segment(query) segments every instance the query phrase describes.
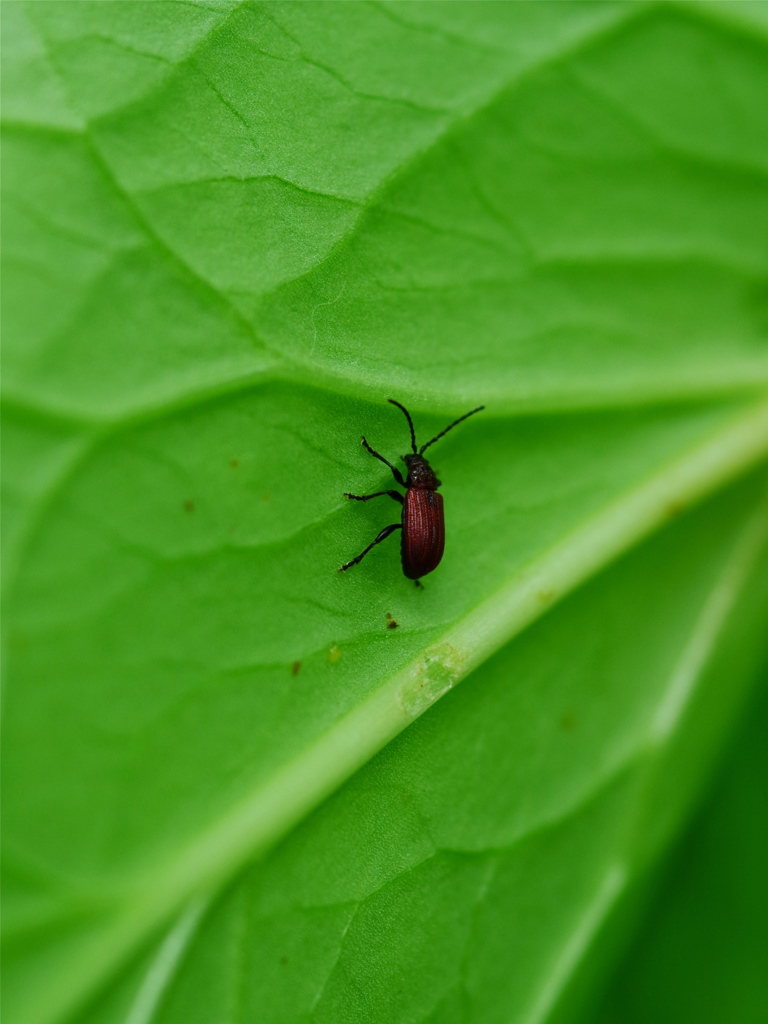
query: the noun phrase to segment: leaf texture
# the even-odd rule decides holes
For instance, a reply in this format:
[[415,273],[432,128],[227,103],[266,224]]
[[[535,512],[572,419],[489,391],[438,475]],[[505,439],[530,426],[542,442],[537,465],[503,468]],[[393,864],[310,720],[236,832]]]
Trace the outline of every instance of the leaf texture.
[[[22,1022],[226,1020],[545,1021],[590,955],[593,938],[675,832],[758,665],[766,611],[760,577],[768,422],[768,321],[766,39],[755,5],[369,3],[10,3],[4,4],[4,348],[5,826],[7,1011]],[[379,547],[352,573],[334,571],[397,516],[377,503],[349,507],[341,495],[390,485],[358,443],[361,433],[394,459],[406,443],[389,396],[411,407],[424,439],[479,402],[488,408],[433,449],[449,516],[446,558],[421,594],[400,577],[395,550]]]

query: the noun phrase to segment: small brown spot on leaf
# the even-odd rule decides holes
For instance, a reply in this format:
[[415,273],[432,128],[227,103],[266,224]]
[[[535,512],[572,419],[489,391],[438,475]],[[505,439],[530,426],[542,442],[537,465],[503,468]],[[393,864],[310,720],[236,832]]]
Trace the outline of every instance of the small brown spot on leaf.
[[183,501],[183,506],[185,511],[190,513],[195,510],[195,502],[191,499],[187,499]]
[[232,458],[230,461],[230,466],[233,468],[238,468],[239,464],[239,460],[236,458]]
[[393,629],[398,628],[399,624],[395,618],[387,611],[386,616],[388,623],[387,629]]
[[298,674],[302,666],[302,661],[295,661],[292,665],[292,675],[295,676]]
[[270,495],[268,494],[264,494],[263,496],[263,500],[266,502],[270,501]]
[[280,959],[280,964],[283,965],[287,965],[289,961],[289,960],[288,956],[284,955],[282,955]]

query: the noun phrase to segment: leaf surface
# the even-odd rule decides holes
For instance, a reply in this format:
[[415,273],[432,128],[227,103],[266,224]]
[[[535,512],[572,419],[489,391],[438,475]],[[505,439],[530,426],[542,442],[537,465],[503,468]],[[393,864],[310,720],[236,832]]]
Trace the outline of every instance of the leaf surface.
[[[133,1024],[232,996],[232,977],[278,1021],[351,1012],[351,1019],[544,1019],[614,901],[673,832],[750,675],[759,629],[760,465],[768,449],[768,374],[765,38],[749,13],[712,6],[472,4],[9,3],[4,4],[4,155],[6,556],[5,838],[8,1005],[29,1024],[106,1014]],[[345,576],[334,571],[400,514],[378,504],[348,506],[341,493],[377,491],[390,482],[358,444],[361,432],[392,459],[405,449],[404,423],[386,397],[412,406],[422,440],[480,401],[488,408],[433,449],[449,516],[447,557],[420,594],[400,576],[393,541]],[[557,884],[565,895],[526,945],[527,924],[506,935],[493,912],[527,922],[517,902],[529,886],[534,918]],[[542,679],[554,679],[558,722],[582,704],[595,714],[565,757]],[[717,667],[735,617],[744,624],[737,682]],[[685,769],[663,815],[656,775],[678,750]],[[502,984],[505,941],[524,945],[524,983]],[[211,896],[282,839],[277,849],[219,904]],[[380,755],[391,740],[466,676],[470,681]],[[688,698],[701,680],[706,699],[686,729]],[[298,976],[268,961],[282,941]],[[664,529],[687,508],[722,489],[725,495]],[[213,964],[186,979],[184,956]],[[307,897],[290,896],[295,860]],[[499,801],[482,810],[497,767]],[[405,956],[416,973],[397,996]],[[375,975],[353,999],[364,962]],[[611,693],[595,709],[597,676]],[[625,554],[656,530],[643,555]],[[378,754],[335,798],[329,794]],[[238,935],[238,954],[216,931]]]

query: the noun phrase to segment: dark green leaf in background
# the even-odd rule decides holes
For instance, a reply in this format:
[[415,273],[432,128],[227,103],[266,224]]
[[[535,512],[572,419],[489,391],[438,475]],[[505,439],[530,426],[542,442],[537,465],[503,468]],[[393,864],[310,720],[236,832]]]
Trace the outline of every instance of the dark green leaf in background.
[[738,1021],[742,1024],[762,1024],[768,1010],[764,967],[768,954],[768,888],[765,884],[765,866],[768,861],[768,812],[765,780],[768,775],[768,749],[765,742],[768,690],[764,683],[758,700],[750,702],[748,716],[738,733],[715,790],[673,859],[668,879],[656,895],[649,920],[611,984],[602,1012],[594,1018],[602,1024],[634,1024],[652,1019],[660,1024],[718,1024],[722,1021]]
[[[463,3],[12,3],[4,3],[4,432],[6,1013],[25,1024],[250,1021],[546,1021],[581,970],[601,974],[594,939],[677,831],[764,656],[768,346],[768,39],[762,5]],[[433,449],[449,516],[447,557],[422,594],[401,577],[394,541],[343,577],[334,571],[395,517],[378,503],[348,508],[341,492],[379,490],[387,477],[358,445],[361,432],[392,457],[403,451],[405,424],[385,398],[408,403],[425,438],[480,401],[488,409]],[[398,738],[397,734],[463,679],[462,685]]]

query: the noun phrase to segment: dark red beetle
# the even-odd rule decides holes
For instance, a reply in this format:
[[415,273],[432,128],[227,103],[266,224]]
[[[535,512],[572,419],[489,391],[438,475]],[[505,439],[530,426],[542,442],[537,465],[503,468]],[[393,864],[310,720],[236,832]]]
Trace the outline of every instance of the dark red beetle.
[[394,490],[387,490],[367,495],[344,494],[347,499],[366,501],[386,494],[403,505],[401,522],[386,526],[360,554],[338,570],[342,572],[359,563],[369,551],[396,530],[401,529],[401,554],[403,574],[418,584],[418,580],[435,569],[442,559],[445,535],[444,526],[443,498],[436,490],[441,484],[427,460],[422,456],[425,450],[461,422],[485,407],[480,406],[457,419],[418,450],[413,423],[407,409],[397,401],[390,399],[390,403],[401,409],[407,418],[411,434],[412,454],[401,456],[408,469],[405,481],[398,469],[370,446],[364,436],[361,442],[368,452],[390,468],[397,482],[407,489],[405,496]]

